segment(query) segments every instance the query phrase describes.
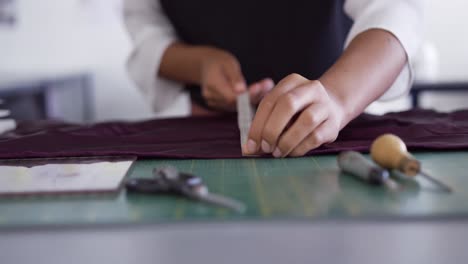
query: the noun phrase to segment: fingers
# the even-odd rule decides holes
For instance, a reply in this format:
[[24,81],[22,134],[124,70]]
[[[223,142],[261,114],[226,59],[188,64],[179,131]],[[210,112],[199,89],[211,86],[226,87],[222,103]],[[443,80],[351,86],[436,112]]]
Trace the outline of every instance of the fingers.
[[314,149],[324,144],[335,140],[341,127],[344,113],[338,101],[333,99],[326,88],[318,81],[311,81],[297,75],[291,75],[284,79],[261,101],[257,112],[252,123],[246,148],[248,154],[255,154],[261,151],[265,153],[272,153],[274,157],[295,156],[301,156]]
[[323,123],[311,133],[296,147],[291,151],[289,155],[295,157],[304,155],[311,150],[316,148],[326,143],[332,142],[336,140],[338,128],[334,124],[333,122],[327,122],[327,121]]
[[252,84],[249,88],[250,99],[252,104],[257,105],[261,100],[269,91],[273,89],[274,85],[274,81],[270,78],[266,78],[258,82]]
[[217,108],[227,110],[232,110],[235,105],[236,99],[237,94],[232,90],[231,85],[224,74],[220,73],[221,74],[214,74],[206,84],[205,82],[205,86],[202,90],[202,95],[206,100],[208,105]]
[[328,117],[328,113],[325,108],[318,104],[312,104],[305,109],[299,116],[292,126],[281,136],[273,153],[274,157],[282,157],[286,156],[297,147],[301,144],[301,142],[318,128]]
[[235,110],[235,106],[237,95],[243,92],[247,89],[240,65],[237,59],[231,54],[225,51],[217,49],[209,49],[209,56],[206,56],[204,63],[202,63],[201,72],[201,78],[202,94],[209,106],[223,110]]
[[[279,97],[267,121],[266,122],[262,132],[262,151],[266,153],[273,152],[280,136],[296,114],[302,111],[317,100],[319,89],[309,82],[287,92]],[[314,125],[316,127],[316,122],[324,120],[323,113],[325,111],[320,111],[318,116],[317,114],[306,111],[304,112],[296,123],[299,126],[304,125]],[[306,129],[310,129],[308,126]]]
[[225,75],[227,79],[230,84],[231,89],[237,94],[244,92],[247,89],[245,80],[243,75],[241,69],[239,62],[235,59],[232,59],[232,60],[225,62],[223,66],[223,70]]
[[[246,149],[248,152],[248,154],[254,154],[258,152],[261,144],[262,139],[262,135],[265,124],[269,117],[278,99],[281,95],[298,86],[308,81],[307,79],[297,74],[291,74],[278,83],[278,85],[269,93],[264,97],[259,106],[256,113],[249,132],[249,139],[247,143]],[[263,143],[266,150],[273,151],[270,149]]]

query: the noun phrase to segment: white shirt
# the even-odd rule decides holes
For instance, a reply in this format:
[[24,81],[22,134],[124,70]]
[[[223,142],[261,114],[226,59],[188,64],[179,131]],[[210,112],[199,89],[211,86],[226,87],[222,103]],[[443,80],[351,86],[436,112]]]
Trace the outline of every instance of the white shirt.
[[[126,0],[124,7],[124,20],[135,47],[127,60],[127,65],[130,76],[142,91],[152,107],[154,111],[162,111],[171,105],[176,99],[184,94],[183,84],[168,80],[157,76],[162,56],[168,46],[177,40],[175,30],[161,8],[159,0]],[[407,57],[407,63],[394,83],[379,100],[390,100],[407,93],[413,82],[411,63],[419,48],[422,38],[423,0],[345,0],[344,11],[354,22],[346,40],[345,49],[358,34],[370,29],[383,29],[393,34],[400,42],[405,50]]]

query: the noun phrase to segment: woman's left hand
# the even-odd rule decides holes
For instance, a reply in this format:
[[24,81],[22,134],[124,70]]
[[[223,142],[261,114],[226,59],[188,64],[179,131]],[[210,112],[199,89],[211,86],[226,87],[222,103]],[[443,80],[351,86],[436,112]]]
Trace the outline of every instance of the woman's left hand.
[[249,139],[245,148],[249,154],[266,153],[272,153],[274,157],[301,156],[325,143],[333,142],[337,138],[339,130],[343,127],[345,113],[342,105],[334,95],[322,85],[320,81],[307,79],[297,74],[291,74],[278,83],[276,87],[264,97],[259,106],[251,126],[249,134]]

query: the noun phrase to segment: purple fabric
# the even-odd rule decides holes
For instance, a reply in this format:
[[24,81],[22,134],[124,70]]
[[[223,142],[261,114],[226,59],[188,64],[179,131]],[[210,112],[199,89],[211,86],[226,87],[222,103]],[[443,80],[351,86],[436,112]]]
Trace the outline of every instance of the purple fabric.
[[[83,156],[109,156],[126,155],[137,156],[141,158],[240,158],[241,154],[236,116],[224,116],[222,117],[187,118],[144,121],[140,122],[112,122],[89,125],[79,125],[45,121],[39,122],[27,122],[19,123],[18,128],[0,138],[0,158],[62,157]],[[411,150],[459,150],[468,149],[468,110],[446,113],[439,113],[428,110],[413,110],[405,112],[390,113],[383,116],[376,116],[364,114],[352,122],[344,129],[340,133],[336,142],[321,147],[307,154],[311,155],[336,153],[345,150],[353,150],[367,152],[372,141],[378,136],[384,133],[393,133],[401,137]]]

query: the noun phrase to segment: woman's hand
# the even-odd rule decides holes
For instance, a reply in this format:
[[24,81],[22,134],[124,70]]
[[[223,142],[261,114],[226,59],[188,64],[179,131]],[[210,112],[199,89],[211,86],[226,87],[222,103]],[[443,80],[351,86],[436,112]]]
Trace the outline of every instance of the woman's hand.
[[249,154],[255,154],[260,152],[271,153],[276,157],[293,156],[301,156],[325,143],[333,142],[337,137],[340,130],[344,125],[344,110],[337,98],[329,91],[317,80],[309,80],[297,74],[291,74],[278,83],[278,85],[268,94],[264,98],[260,103],[258,110],[252,123],[246,148]]
[[202,89],[202,94],[208,105],[214,108],[227,111],[234,111],[236,108],[236,99],[239,94],[249,89],[249,91],[252,103],[258,104],[265,94],[273,88],[274,84],[272,80],[267,78],[252,84],[247,88],[244,77],[242,73],[240,64],[235,56],[223,50],[209,47],[201,48],[200,56],[202,56],[200,85]]
[[265,94],[273,88],[274,84],[270,77],[252,84],[247,88],[244,77],[242,73],[240,63],[234,55],[224,50],[208,46],[201,46],[191,45],[177,42],[172,44],[168,47],[163,55],[158,74],[166,78],[184,83],[199,85],[202,89],[202,94],[208,105],[218,110],[231,111],[235,110],[237,95],[249,89],[252,104],[258,104]]

